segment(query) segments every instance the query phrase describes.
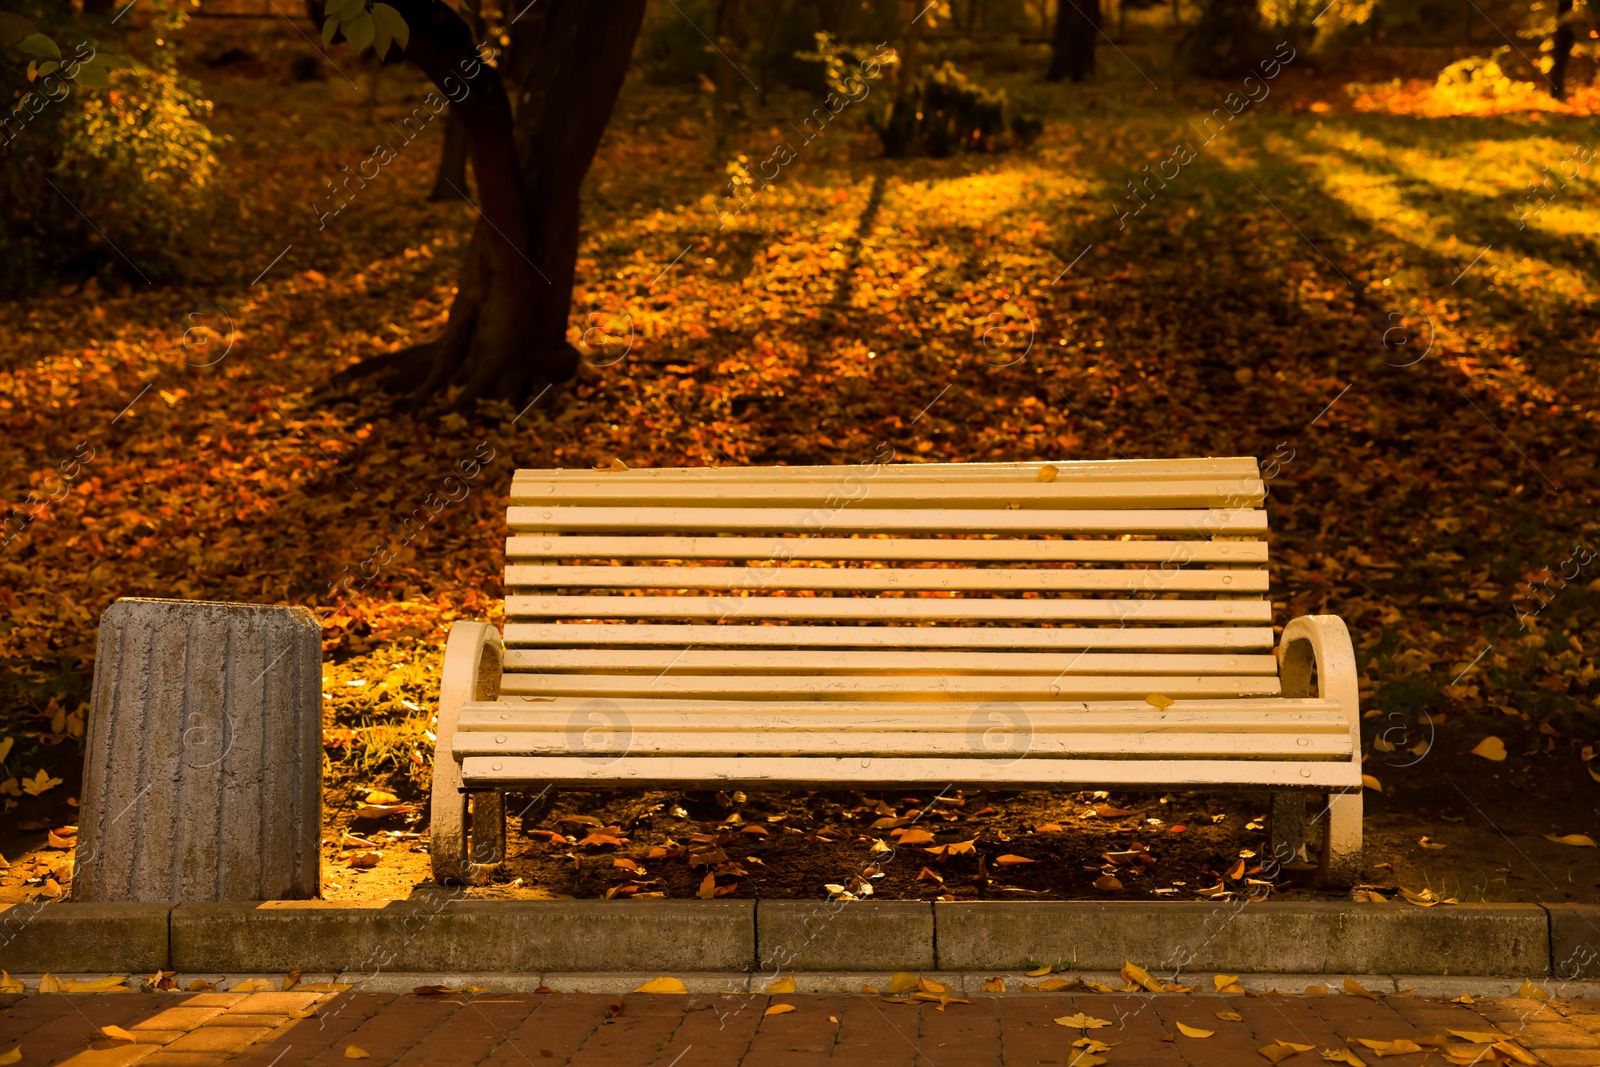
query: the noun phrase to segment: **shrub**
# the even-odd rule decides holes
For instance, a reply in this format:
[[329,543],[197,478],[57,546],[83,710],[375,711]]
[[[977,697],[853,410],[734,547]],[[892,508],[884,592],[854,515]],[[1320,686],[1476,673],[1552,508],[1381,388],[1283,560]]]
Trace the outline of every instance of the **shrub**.
[[939,158],[961,151],[992,151],[1007,148],[1014,138],[1008,135],[1014,127],[1017,141],[1027,141],[1037,134],[1038,124],[1022,119],[1008,127],[1006,113],[1007,103],[1004,91],[990,91],[969,80],[949,62],[920,75],[907,94],[894,102],[873,124],[887,157],[922,155]]

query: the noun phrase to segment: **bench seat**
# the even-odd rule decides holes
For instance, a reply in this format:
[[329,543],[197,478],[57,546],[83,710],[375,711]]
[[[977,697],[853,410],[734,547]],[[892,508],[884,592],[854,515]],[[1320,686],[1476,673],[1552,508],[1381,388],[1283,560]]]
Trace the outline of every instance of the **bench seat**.
[[1316,798],[1323,882],[1349,885],[1359,873],[1362,786],[1354,654],[1343,622],[1325,614],[1289,620],[1278,637],[1268,590],[1265,487],[1251,458],[1186,460],[517,472],[508,513],[505,634],[485,623],[456,623],[447,646],[436,750],[432,847],[437,878],[463,881],[504,855],[503,792],[569,788],[1152,788],[1229,788],[1272,792],[1273,847],[1281,860],[1305,859],[1305,797]]

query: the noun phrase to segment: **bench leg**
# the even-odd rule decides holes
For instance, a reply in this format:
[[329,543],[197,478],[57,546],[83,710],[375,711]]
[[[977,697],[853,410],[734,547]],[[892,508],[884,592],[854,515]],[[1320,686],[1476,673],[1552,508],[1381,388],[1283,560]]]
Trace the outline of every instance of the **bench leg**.
[[493,866],[503,862],[506,857],[506,839],[505,794],[495,791],[486,793],[476,793],[472,795],[470,834],[473,866]]
[[1273,793],[1270,800],[1269,829],[1271,853],[1270,860],[1280,867],[1309,862],[1306,846],[1306,793]]
[[1323,830],[1319,884],[1329,888],[1350,888],[1359,882],[1362,871],[1362,832],[1363,798],[1359,789],[1330,796]]
[[[502,662],[502,646],[499,632],[488,623],[459,621],[453,625],[446,645],[436,728],[430,823],[430,851],[434,880],[442,884],[470,884],[505,857],[503,799],[499,793],[474,795],[471,799],[462,790],[461,768],[452,751],[452,740],[463,705],[470,700],[493,700],[498,694]],[[495,857],[474,863],[478,855]]]

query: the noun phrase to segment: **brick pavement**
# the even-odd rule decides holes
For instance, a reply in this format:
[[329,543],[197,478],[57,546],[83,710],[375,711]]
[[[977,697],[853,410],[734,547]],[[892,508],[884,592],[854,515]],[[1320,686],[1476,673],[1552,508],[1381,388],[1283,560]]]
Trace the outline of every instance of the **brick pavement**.
[[[1483,999],[1471,1004],[1394,994],[1374,1000],[1349,995],[976,995],[970,1004],[894,1003],[873,995],[755,994],[690,995],[498,994],[423,996],[362,993],[292,993],[145,993],[0,996],[0,1060],[19,1047],[18,1067],[63,1063],[78,1067],[283,1067],[342,1064],[358,1058],[371,1067],[727,1067],[808,1067],[832,1063],[880,1067],[1028,1067],[1072,1064],[1075,1040],[1086,1036],[1112,1046],[1100,1054],[1109,1067],[1221,1067],[1268,1062],[1257,1050],[1280,1040],[1315,1047],[1282,1060],[1293,1067],[1324,1063],[1323,1048],[1351,1050],[1370,1067],[1410,1067],[1448,1063],[1443,1051],[1382,1055],[1346,1039],[1427,1041],[1450,1030],[1499,1033],[1547,1067],[1600,1067],[1600,1000]],[[1108,1024],[1080,1031],[1053,1021],[1079,1013]],[[111,1025],[137,1035],[135,1043],[106,1039],[100,1029]],[[1445,1049],[1485,1049],[1448,1037]],[[1180,1024],[1212,1035],[1198,1038],[1178,1031]],[[794,1005],[793,1011],[766,1014],[775,1005]],[[1501,1062],[1487,1053],[1478,1063]]]

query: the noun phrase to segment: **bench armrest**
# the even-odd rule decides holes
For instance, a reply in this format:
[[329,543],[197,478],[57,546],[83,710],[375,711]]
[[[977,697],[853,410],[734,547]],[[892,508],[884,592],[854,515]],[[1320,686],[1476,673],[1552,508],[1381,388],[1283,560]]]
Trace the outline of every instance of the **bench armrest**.
[[468,803],[462,792],[461,768],[453,752],[452,741],[463,705],[473,700],[494,700],[499,694],[504,649],[500,633],[492,624],[476,621],[456,621],[448,636],[443,665],[436,728],[430,823],[430,849],[435,880],[444,885],[471,881],[475,867],[469,854]]
[[1315,667],[1318,693],[1322,698],[1336,701],[1348,715],[1359,759],[1359,689],[1355,657],[1351,639],[1344,621],[1336,615],[1307,615],[1294,618],[1284,628],[1277,651],[1280,665],[1281,692],[1284,697],[1310,697],[1312,667]]

